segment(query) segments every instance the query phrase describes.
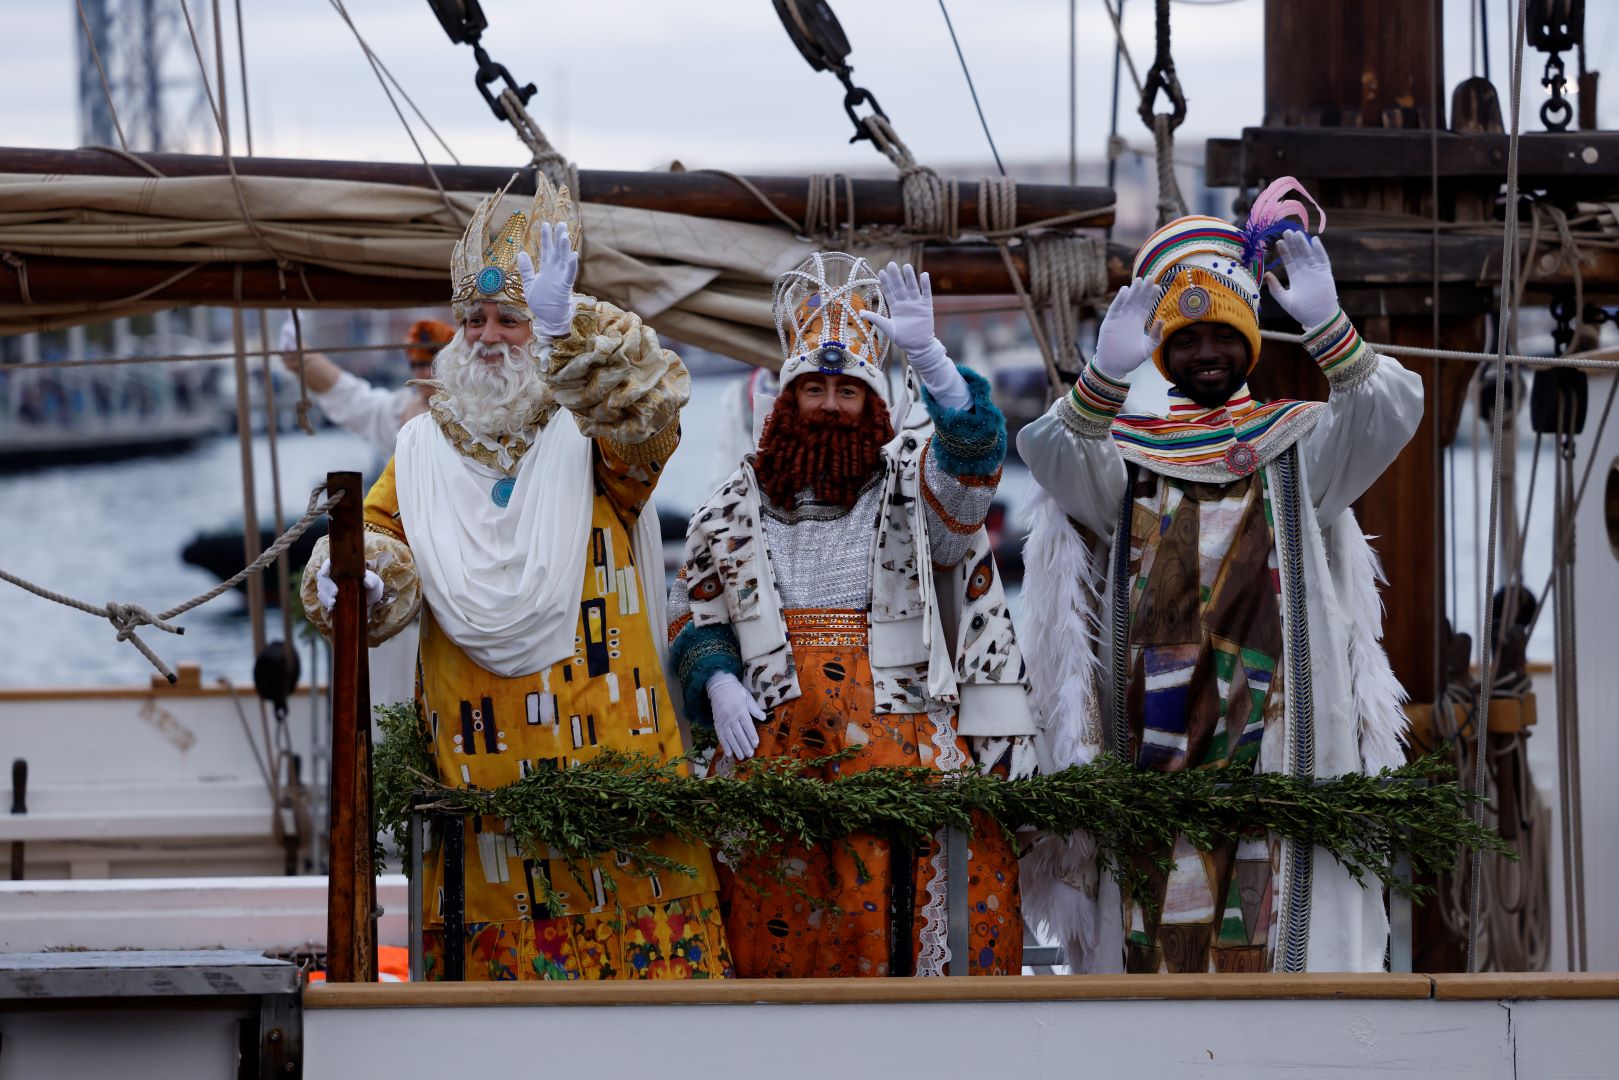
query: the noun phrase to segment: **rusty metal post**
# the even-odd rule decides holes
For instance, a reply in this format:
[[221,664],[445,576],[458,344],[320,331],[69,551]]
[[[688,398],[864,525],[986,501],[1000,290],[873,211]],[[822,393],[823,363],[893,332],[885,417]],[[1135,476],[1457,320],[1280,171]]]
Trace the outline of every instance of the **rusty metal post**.
[[371,982],[376,980],[376,904],[373,860],[372,773],[367,631],[363,581],[365,572],[363,516],[364,490],[359,472],[334,472],[327,475],[328,496],[343,495],[331,512],[329,532],[331,575],[339,590],[333,617],[332,709],[327,974],[330,982]]

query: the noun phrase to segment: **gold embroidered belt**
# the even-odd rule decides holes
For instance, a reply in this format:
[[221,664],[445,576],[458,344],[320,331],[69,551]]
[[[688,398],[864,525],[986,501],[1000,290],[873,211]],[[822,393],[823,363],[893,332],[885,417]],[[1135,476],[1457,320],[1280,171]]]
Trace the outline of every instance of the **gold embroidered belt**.
[[847,609],[789,609],[783,613],[790,644],[801,647],[865,647],[868,641],[867,614],[863,611]]

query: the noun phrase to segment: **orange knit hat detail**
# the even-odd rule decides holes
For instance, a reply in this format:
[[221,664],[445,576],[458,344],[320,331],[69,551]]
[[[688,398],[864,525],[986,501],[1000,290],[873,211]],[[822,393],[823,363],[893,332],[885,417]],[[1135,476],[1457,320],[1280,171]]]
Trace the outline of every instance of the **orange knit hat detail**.
[[1183,264],[1168,282],[1148,323],[1149,327],[1162,320],[1162,343],[1153,351],[1152,359],[1161,374],[1172,384],[1175,380],[1167,370],[1163,357],[1163,343],[1179,330],[1191,324],[1201,322],[1229,324],[1244,336],[1249,344],[1251,372],[1260,355],[1261,339],[1256,315],[1248,300],[1217,275],[1203,268]]
[[412,324],[407,335],[409,341],[417,343],[419,347],[407,348],[407,357],[410,361],[417,362],[432,360],[440,348],[451,340],[455,329],[440,320],[423,319]]

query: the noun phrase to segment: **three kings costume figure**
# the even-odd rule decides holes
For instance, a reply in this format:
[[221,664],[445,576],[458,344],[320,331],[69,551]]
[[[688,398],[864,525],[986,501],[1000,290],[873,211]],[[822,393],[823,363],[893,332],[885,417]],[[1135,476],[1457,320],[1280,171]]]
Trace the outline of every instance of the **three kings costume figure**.
[[[1233,765],[1312,779],[1403,765],[1404,697],[1381,646],[1380,568],[1350,509],[1411,439],[1424,408],[1421,378],[1366,346],[1341,309],[1326,254],[1287,178],[1261,193],[1245,227],[1197,215],[1160,227],[1135,256],[1134,279],[1108,309],[1092,360],[1070,392],[1018,435],[1017,447],[1041,489],[1026,552],[1025,631],[1045,764],[1059,768],[1113,752],[1146,771]],[[1111,874],[1098,874],[1088,836],[1043,839],[1024,862],[1027,911],[1055,929],[1083,970],[1136,972],[1377,971],[1384,967],[1388,925],[1379,887],[1362,888],[1329,854],[1259,831],[1202,853],[1177,836],[1166,874],[1142,857],[1153,904],[1122,898]],[[1260,357],[1260,281],[1304,330],[1304,344],[1331,384],[1329,400],[1255,402],[1245,380]],[[1149,357],[1171,384],[1168,416],[1122,414],[1130,372]],[[1273,240],[1289,279],[1285,287],[1263,268]]]
[[[750,756],[804,760],[803,774],[828,780],[883,765],[955,770],[977,763],[1004,776],[1030,773],[1035,759],[1021,656],[983,522],[996,489],[1006,448],[1006,424],[981,376],[955,366],[935,337],[928,276],[891,264],[878,278],[862,258],[823,252],[777,280],[773,304],[784,357],[778,398],[766,408],[758,447],[695,513],[688,528],[686,561],[670,596],[671,663],[693,725],[713,723],[722,751],[714,767],[746,775]],[[941,833],[922,841],[860,833],[814,847],[789,842],[764,855],[741,853],[721,875],[727,935],[740,977],[828,977],[943,974],[948,958],[947,886],[950,875],[967,874],[970,905],[968,967],[972,974],[1019,974],[1022,938],[1016,854],[995,821],[976,821],[965,866],[951,865]],[[891,342],[900,346],[923,385],[917,427],[906,427],[914,390],[891,412],[883,366]]]
[[[456,335],[435,358],[436,393],[429,409],[401,429],[394,457],[368,495],[365,511],[369,633],[374,646],[421,613],[416,702],[440,777],[446,784],[496,789],[540,769],[565,769],[611,749],[640,752],[665,762],[686,753],[662,673],[664,597],[659,533],[648,500],[679,440],[679,411],[689,397],[689,372],[637,316],[571,291],[577,269],[578,215],[567,195],[542,181],[531,212],[510,214],[491,239],[504,191],[482,202],[452,258]],[[444,978],[447,950],[461,950],[469,980],[720,978],[730,971],[709,851],[671,838],[652,845],[697,875],[647,874],[603,858],[574,874],[559,853],[521,851],[501,818],[484,816],[465,821],[465,938],[444,940],[444,845],[433,845],[423,870],[427,978]],[[304,582],[304,604],[323,631],[334,590],[319,548]]]

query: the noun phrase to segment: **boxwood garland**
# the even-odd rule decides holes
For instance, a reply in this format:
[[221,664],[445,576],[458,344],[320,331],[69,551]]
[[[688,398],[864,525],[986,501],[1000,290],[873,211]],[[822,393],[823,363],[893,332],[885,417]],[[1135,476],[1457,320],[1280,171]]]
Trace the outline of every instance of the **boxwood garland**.
[[928,768],[883,767],[823,780],[799,775],[806,762],[788,758],[755,759],[732,777],[695,776],[690,759],[665,763],[638,753],[606,752],[573,768],[540,770],[499,789],[451,788],[441,783],[413,705],[377,707],[383,739],[374,752],[375,821],[404,850],[413,796],[422,810],[503,817],[523,851],[558,850],[574,866],[611,854],[627,856],[636,872],[696,872],[649,849],[648,841],[669,834],[744,855],[763,853],[787,839],[810,845],[834,843],[854,832],[897,833],[919,838],[946,826],[970,828],[973,811],[982,811],[1009,831],[1031,828],[1062,834],[1084,829],[1095,838],[1099,857],[1129,891],[1144,900],[1146,879],[1138,858],[1149,853],[1162,865],[1177,833],[1201,850],[1261,829],[1328,850],[1359,882],[1371,875],[1395,892],[1420,901],[1432,888],[1396,877],[1396,856],[1406,853],[1416,878],[1452,868],[1463,850],[1481,850],[1517,858],[1494,830],[1474,823],[1469,810],[1478,797],[1460,788],[1448,763],[1432,755],[1395,770],[1311,781],[1239,768],[1209,768],[1166,773],[1139,771],[1111,756],[1048,775],[1008,781],[972,769],[946,775]]

